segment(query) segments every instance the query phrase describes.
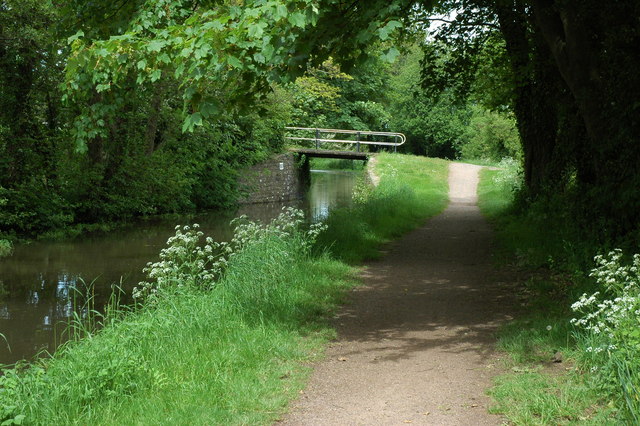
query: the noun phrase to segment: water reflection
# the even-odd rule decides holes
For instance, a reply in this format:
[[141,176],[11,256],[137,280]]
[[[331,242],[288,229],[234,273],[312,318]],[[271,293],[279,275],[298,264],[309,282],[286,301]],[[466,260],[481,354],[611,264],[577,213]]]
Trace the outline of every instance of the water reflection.
[[311,201],[308,210],[311,217],[312,221],[317,222],[325,219],[333,208],[346,206],[350,204],[355,182],[355,174],[351,171],[338,171],[312,170],[313,184],[310,188],[308,196]]
[[[123,303],[129,302],[128,295],[133,287],[143,279],[142,270],[146,263],[157,259],[159,251],[174,232],[175,225],[199,223],[204,233],[218,240],[229,240],[232,232],[228,223],[234,216],[245,214],[252,220],[269,221],[280,213],[283,203],[242,206],[237,212],[220,212],[170,219],[151,219],[108,233],[83,235],[81,238],[57,242],[36,242],[16,247],[11,257],[0,260],[0,333],[5,336],[6,342],[0,335],[0,363],[11,363],[24,358],[29,358],[43,350],[53,351],[63,340],[63,331],[75,312],[86,313],[85,298],[89,287],[94,307],[104,306],[108,300],[115,282],[124,292]],[[356,176],[355,172],[336,172],[312,171],[311,185],[306,199],[286,204],[303,208],[314,222],[324,219],[332,208],[349,204]]]

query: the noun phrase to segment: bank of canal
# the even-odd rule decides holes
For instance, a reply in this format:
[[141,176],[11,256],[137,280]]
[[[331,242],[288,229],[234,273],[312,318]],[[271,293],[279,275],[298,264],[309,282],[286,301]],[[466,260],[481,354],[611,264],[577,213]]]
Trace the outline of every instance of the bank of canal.
[[235,216],[244,214],[253,220],[267,221],[275,217],[285,205],[300,206],[313,221],[322,220],[333,207],[350,205],[354,185],[359,171],[312,170],[310,188],[304,200],[287,203],[244,205],[236,212],[215,212],[182,219],[150,220],[106,234],[87,235],[72,240],[49,242],[39,241],[16,247],[13,256],[0,260],[0,332],[7,340],[0,339],[0,364],[10,364],[22,359],[29,359],[42,350],[53,351],[62,341],[62,332],[73,312],[76,290],[84,292],[85,283],[94,283],[96,306],[102,306],[110,295],[114,284],[121,286],[125,293],[125,299],[135,285],[143,278],[142,269],[147,262],[155,260],[177,224],[199,223],[204,234],[218,240],[228,240],[231,235],[230,220]]

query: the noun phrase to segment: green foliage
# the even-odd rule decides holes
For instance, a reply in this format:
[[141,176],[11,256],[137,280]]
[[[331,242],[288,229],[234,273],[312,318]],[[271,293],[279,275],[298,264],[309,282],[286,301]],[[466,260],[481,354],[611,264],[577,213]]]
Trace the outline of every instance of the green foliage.
[[466,123],[469,115],[464,106],[460,107],[448,93],[444,93],[440,96],[433,97],[419,89],[421,78],[421,69],[420,62],[422,54],[417,47],[412,47],[408,54],[400,58],[396,64],[396,69],[391,78],[391,85],[390,108],[392,119],[391,128],[407,135],[407,145],[402,148],[416,154],[453,159],[458,157],[459,150],[464,140]]
[[483,159],[491,161],[499,161],[504,158],[508,157],[518,160],[522,160],[522,150],[519,136],[515,121],[511,115],[485,110],[479,107],[471,107],[472,114],[466,132],[465,142],[460,148],[460,157],[464,159]]
[[8,256],[12,253],[13,249],[12,243],[8,240],[6,240],[2,239],[1,241],[0,239],[0,258]]
[[[283,128],[289,117],[289,107],[277,92],[265,98],[261,109],[235,118],[223,116],[214,124],[207,123],[191,134],[183,135],[179,129],[181,118],[178,99],[171,93],[172,87],[168,85],[151,92],[144,90],[129,95],[118,117],[108,124],[110,142],[95,140],[90,145],[88,154],[76,154],[65,131],[53,136],[43,136],[42,145],[52,148],[43,155],[28,148],[15,154],[8,145],[0,143],[0,150],[7,154],[1,158],[13,161],[26,161],[25,168],[34,170],[22,176],[15,176],[0,189],[0,197],[7,200],[0,210],[0,227],[8,232],[24,236],[36,236],[74,227],[80,223],[119,222],[146,215],[181,212],[231,206],[239,195],[236,186],[238,170],[281,150],[283,143]],[[11,163],[6,163],[5,173],[11,173]],[[24,160],[25,150],[29,156]]]
[[[388,17],[400,9],[379,0],[360,15],[345,16],[344,5],[331,1],[312,5],[307,1],[248,2],[241,8],[233,1],[198,3],[176,0],[116,3],[67,1],[61,8],[32,0],[3,2],[0,18],[0,189],[7,202],[0,211],[0,229],[7,234],[31,237],[79,227],[83,223],[123,221],[146,215],[228,207],[237,199],[236,179],[238,170],[283,149],[283,127],[291,122],[292,104],[289,93],[276,84],[301,74],[308,61],[318,66],[335,51],[343,62],[367,56],[361,47],[381,37],[387,40],[399,31],[399,21]],[[337,119],[360,128],[383,126],[387,118],[380,106],[368,100],[383,83],[373,72],[371,81],[344,85],[334,80],[320,91],[310,90],[314,97],[331,90],[350,99],[329,108]],[[335,44],[330,48],[324,41],[343,36],[336,26],[327,25],[338,17],[366,22],[367,26],[355,25],[357,38],[347,38],[354,50]],[[314,33],[316,23],[330,30],[322,35]],[[327,51],[311,51],[318,46]],[[59,102],[63,91],[65,103]]]
[[[514,119],[510,113],[487,110],[484,104],[505,109],[505,105],[493,105],[496,101],[489,101],[472,92],[463,97],[458,93],[457,80],[436,75],[425,75],[424,63],[434,59],[444,69],[448,63],[444,58],[431,58],[414,45],[406,55],[399,59],[391,79],[390,110],[393,116],[391,127],[407,135],[407,145],[404,149],[420,154],[454,159],[500,161],[503,157],[522,158],[522,152],[520,140]],[[445,55],[452,54],[449,46],[438,44],[438,49]],[[432,90],[417,89],[421,83],[432,85]],[[486,73],[477,75],[486,78]],[[464,89],[465,94],[473,89]],[[428,50],[429,42],[423,47]],[[483,64],[488,60],[478,60]]]
[[285,86],[291,100],[292,110],[291,123],[301,127],[313,127],[360,130],[372,130],[385,131],[389,126],[390,116],[384,105],[386,95],[383,89],[386,82],[386,72],[385,65],[380,61],[372,60],[351,70],[351,74],[347,74],[341,71],[339,66],[330,59],[318,67],[308,69],[304,76],[298,78],[292,83]]
[[[219,111],[241,108],[255,101],[254,95],[265,93],[271,83],[302,72],[306,60],[326,58],[332,49],[340,53],[341,61],[362,56],[361,46],[376,39],[387,39],[399,26],[399,21],[387,19],[399,10],[399,5],[377,1],[351,19],[364,20],[368,25],[352,27],[358,31],[349,39],[351,47],[332,47],[322,42],[337,39],[336,28],[329,22],[349,12],[340,2],[332,1],[318,3],[308,0],[286,1],[281,0],[246,2],[240,8],[233,0],[195,6],[191,1],[164,0],[140,5],[139,9],[133,11],[125,30],[104,40],[87,39],[81,30],[69,39],[72,49],[66,68],[66,99],[77,104],[89,103],[91,107],[78,116],[73,127],[79,150],[87,149],[87,141],[108,135],[105,124],[116,111],[115,106],[122,102],[127,87],[139,86],[148,87],[171,78],[180,82],[185,116],[182,131],[190,131],[208,120],[215,120]],[[391,48],[383,55],[392,59],[397,50]],[[317,35],[315,28],[325,26],[330,30]]]
[[73,222],[74,218],[72,208],[60,194],[43,181],[31,180],[13,188],[3,191],[7,201],[0,211],[0,225],[5,229],[10,230],[21,235],[32,235],[50,229],[63,228]]
[[[637,281],[635,266],[624,266],[621,251],[615,251],[608,257],[596,257],[597,267],[590,274],[600,282],[595,291],[593,282],[587,275],[592,266],[589,255],[600,248],[592,241],[584,238],[571,216],[564,216],[565,206],[555,204],[553,210],[541,210],[541,206],[548,207],[551,203],[534,204],[535,211],[517,209],[518,198],[513,196],[512,186],[498,177],[506,172],[499,170],[485,170],[481,175],[479,190],[480,207],[495,225],[504,260],[515,263],[520,269],[531,270],[529,278],[518,286],[518,298],[524,309],[520,316],[500,330],[499,347],[512,358],[508,364],[516,372],[500,376],[491,392],[498,404],[492,409],[507,416],[513,422],[536,423],[576,422],[582,424],[612,424],[634,422],[637,411],[637,340],[632,335],[637,329]],[[556,365],[567,367],[559,374],[550,364],[555,352],[561,353],[562,362]],[[578,317],[572,312],[571,307],[580,312]]]
[[[0,238],[0,258],[5,257],[11,254],[13,249],[11,241],[4,239]],[[4,207],[7,201],[6,198],[1,198],[5,193],[2,187],[0,185],[0,207]],[[0,232],[0,237],[4,236]]]
[[590,276],[595,278],[599,290],[590,295],[584,294],[571,306],[578,316],[570,321],[580,329],[581,362],[584,368],[590,370],[607,393],[617,395],[617,403],[623,407],[628,421],[635,423],[640,422],[640,371],[638,367],[640,359],[640,255],[635,254],[631,265],[624,265],[622,249],[609,252],[607,256],[598,255],[595,259],[596,266],[591,272]]

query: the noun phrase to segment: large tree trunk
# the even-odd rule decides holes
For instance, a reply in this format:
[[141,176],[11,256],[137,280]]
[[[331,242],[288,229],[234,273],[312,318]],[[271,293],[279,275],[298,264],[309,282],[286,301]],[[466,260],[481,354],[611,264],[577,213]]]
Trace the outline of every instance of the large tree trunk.
[[608,107],[600,81],[600,73],[597,63],[598,54],[593,47],[590,37],[596,30],[586,22],[587,11],[580,7],[585,2],[572,0],[558,4],[553,0],[533,0],[533,8],[536,23],[548,45],[559,71],[574,97],[583,119],[587,133],[591,141],[605,141],[608,136],[606,120],[601,119]]
[[498,2],[496,8],[500,28],[504,38],[513,73],[515,86],[515,102],[514,109],[523,146],[524,158],[525,184],[532,193],[537,193],[551,180],[557,168],[553,160],[556,145],[557,127],[557,116],[554,92],[555,88],[553,71],[534,49],[533,44],[528,35],[528,25],[524,8],[520,1],[509,4]]

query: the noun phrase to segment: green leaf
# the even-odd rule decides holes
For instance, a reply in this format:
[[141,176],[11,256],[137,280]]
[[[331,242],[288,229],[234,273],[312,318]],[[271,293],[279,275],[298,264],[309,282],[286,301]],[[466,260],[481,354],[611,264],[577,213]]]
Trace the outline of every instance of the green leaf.
[[400,54],[400,53],[397,48],[393,47],[392,47],[380,56],[380,58],[384,61],[385,61],[389,63],[393,63]]
[[402,27],[402,23],[398,21],[394,20],[391,20],[383,27],[378,30],[378,32],[380,39],[384,41],[388,39],[391,33],[397,28]]
[[229,55],[227,58],[227,60],[228,64],[235,68],[242,69],[243,67],[243,65],[241,61],[237,58],[235,56]]
[[110,84],[108,83],[104,84],[98,84],[96,87],[96,91],[99,93],[103,92],[110,89]]
[[162,73],[160,69],[157,69],[153,71],[150,76],[151,82],[154,82],[160,79]]
[[276,19],[280,19],[288,16],[288,10],[286,6],[287,5],[279,4],[276,7]]
[[266,25],[265,23],[253,23],[255,24],[250,24],[248,28],[248,33],[249,37],[256,38],[261,38],[264,32],[263,29]]
[[200,111],[202,115],[202,117],[207,118],[211,117],[218,113],[218,109],[216,103],[210,100],[207,100],[202,103],[200,107]]
[[212,29],[218,31],[220,31],[224,29],[224,23],[218,20],[213,20],[204,24],[202,27],[207,30]]
[[306,22],[305,15],[299,12],[293,12],[295,13],[291,13],[288,17],[288,20],[290,24],[296,27],[304,28],[306,26]]
[[139,61],[138,61],[136,65],[139,70],[143,70],[145,69],[147,64],[146,62],[147,61],[143,59]]
[[192,114],[185,118],[185,120],[183,124],[182,131],[184,133],[188,131],[189,132],[193,131],[194,127],[197,126],[202,125],[202,115],[200,112],[196,112]]
[[182,129],[182,133],[184,133],[189,132],[193,130],[193,126],[191,118],[191,116],[187,116],[189,117],[186,117],[183,123]]
[[77,40],[84,36],[84,32],[81,30],[79,30],[73,35],[68,38],[67,41],[70,44],[76,40]]
[[198,126],[202,125],[202,114],[199,112],[194,112],[196,113],[192,114],[192,120],[194,124],[194,125]]
[[197,92],[197,90],[193,87],[188,87],[185,91],[183,97],[183,99],[188,100],[192,99]]
[[183,74],[185,69],[185,65],[186,64],[182,63],[178,65],[175,70],[174,75],[176,79],[180,78]]
[[261,52],[266,61],[270,61],[273,57],[273,56],[275,49],[273,45],[271,44],[265,44]]
[[229,8],[229,14],[231,19],[235,19],[240,16],[242,15],[242,8],[241,8],[237,6],[233,6]]
[[165,42],[162,40],[152,40],[147,46],[147,50],[151,52],[158,52],[165,46]]

